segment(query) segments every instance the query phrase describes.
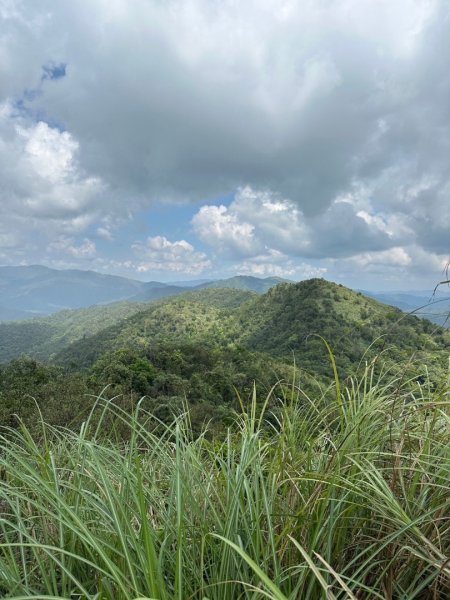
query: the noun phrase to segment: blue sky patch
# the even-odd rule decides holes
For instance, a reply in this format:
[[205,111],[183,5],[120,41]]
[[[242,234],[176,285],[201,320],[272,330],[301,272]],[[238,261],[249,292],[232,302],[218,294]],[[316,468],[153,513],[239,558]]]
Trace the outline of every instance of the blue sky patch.
[[58,64],[54,63],[50,63],[42,67],[43,73],[41,80],[57,80],[65,77],[66,73],[66,63],[62,62]]

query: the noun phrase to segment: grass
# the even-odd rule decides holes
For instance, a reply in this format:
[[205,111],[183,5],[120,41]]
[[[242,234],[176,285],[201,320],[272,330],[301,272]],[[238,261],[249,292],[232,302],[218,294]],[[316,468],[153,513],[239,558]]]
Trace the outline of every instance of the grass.
[[[450,520],[449,381],[442,381],[439,387],[404,380],[388,373],[376,377],[368,365],[360,377],[312,399],[302,392],[301,383],[279,384],[271,393],[270,400],[251,398],[223,440],[192,436],[188,411],[169,426],[159,425],[145,410],[143,400],[131,416],[100,396],[89,418],[79,432],[43,426],[39,440],[34,439],[25,427],[2,430],[0,462],[0,594],[6,598],[118,600],[153,599],[165,600],[306,599],[445,599],[450,595]],[[114,441],[114,431],[104,434],[114,421],[122,433],[127,429],[126,442]]]

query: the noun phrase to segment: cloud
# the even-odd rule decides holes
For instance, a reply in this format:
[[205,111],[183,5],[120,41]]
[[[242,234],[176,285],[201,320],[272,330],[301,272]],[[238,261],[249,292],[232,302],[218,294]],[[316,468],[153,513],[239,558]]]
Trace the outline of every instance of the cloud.
[[[443,57],[448,44],[443,23],[446,12],[445,3],[405,0],[394,3],[386,1],[284,2],[277,0],[212,3],[207,0],[172,0],[167,3],[117,0],[112,7],[99,0],[57,4],[38,0],[30,8],[14,2],[4,18],[4,44],[9,48],[11,86],[5,86],[11,96],[37,85],[49,65],[64,65],[64,74],[44,80],[36,97],[25,103],[28,111],[43,112],[62,122],[83,146],[83,165],[109,183],[144,202],[164,198],[199,199],[219,195],[243,185],[270,189],[296,202],[306,213],[319,212],[350,186],[354,178],[375,178],[399,158],[414,162],[418,144],[429,147],[434,157],[442,148],[442,141],[434,135],[436,125],[447,126],[447,87],[450,80],[444,59],[437,61],[437,47]],[[18,46],[13,54],[10,35]],[[423,117],[430,119],[430,128],[424,126]],[[430,110],[438,101],[440,112]],[[439,93],[431,93],[439,83]],[[424,158],[424,166],[433,162]]]
[[400,247],[395,247],[390,249],[374,253],[365,253],[354,256],[354,261],[359,265],[363,267],[370,265],[382,265],[385,267],[389,265],[402,267],[410,265],[412,261],[411,257],[405,249]]
[[148,237],[145,242],[135,242],[132,247],[138,260],[135,267],[138,272],[143,273],[150,271],[168,271],[181,273],[194,274],[200,273],[209,268],[211,263],[204,253],[196,251],[190,243],[184,240],[180,240],[172,242],[163,236]]
[[2,226],[18,232],[17,239],[18,243],[32,231],[41,228],[44,234],[57,235],[63,232],[79,231],[85,229],[101,212],[99,197],[104,188],[100,179],[86,174],[78,163],[79,142],[68,132],[62,131],[41,121],[35,123],[15,113],[12,106],[4,103],[0,108],[0,176],[1,186],[0,197],[2,209]]
[[317,259],[352,256],[364,250],[379,251],[398,245],[399,241],[411,238],[411,233],[401,219],[391,215],[387,217],[373,212],[369,202],[364,201],[365,210],[360,210],[359,202],[354,202],[351,197],[337,199],[321,215],[307,216],[294,203],[268,191],[259,191],[246,187],[239,190],[229,207],[208,205],[201,208],[192,220],[194,231],[201,240],[215,249],[232,257],[245,257],[257,255],[269,248],[291,256]]
[[5,231],[0,231],[0,249],[4,249],[6,250],[11,248],[15,248],[17,244],[17,237],[13,234],[15,233],[9,233]]
[[[195,233],[215,251],[216,261],[225,260],[239,264],[277,251],[297,264],[339,260],[357,269],[354,257],[389,258],[401,247],[413,260],[402,269],[413,269],[419,249],[427,256],[439,258],[447,252],[450,233],[450,177],[448,143],[450,137],[449,4],[444,0],[335,0],[331,2],[280,0],[249,0],[245,2],[198,0],[135,0],[61,2],[5,0],[0,6],[0,199],[3,215],[0,225],[0,252],[10,260],[35,256],[60,236],[76,237],[76,247],[92,235],[109,242],[132,214],[164,203],[193,202],[202,207],[192,221]],[[236,199],[229,207],[213,199],[236,193]]]
[[108,227],[98,227],[96,231],[97,235],[102,239],[109,241],[113,241],[114,237],[111,231]]
[[327,267],[317,267],[303,262],[299,263],[291,258],[276,250],[270,249],[264,254],[258,255],[233,265],[231,271],[240,275],[248,275],[260,277],[274,276],[286,278],[305,279],[315,277],[323,277],[327,271]]
[[403,289],[410,290],[427,288],[432,290],[444,271],[449,256],[427,251],[415,244],[404,247],[394,247],[388,250],[376,252],[363,253],[347,258],[339,260],[334,259],[329,261],[328,272],[338,279],[343,281],[352,282],[353,286],[368,289],[392,289],[396,290]]
[[49,245],[47,249],[50,254],[55,253],[56,255],[67,254],[76,259],[90,259],[96,257],[97,251],[95,243],[85,237],[81,244],[77,244],[74,238],[70,238],[65,236],[61,236]]
[[232,255],[236,253],[240,255],[246,255],[254,253],[255,245],[259,248],[260,246],[259,242],[255,240],[254,232],[255,226],[246,222],[239,222],[239,215],[228,210],[224,205],[218,206],[205,206],[201,207],[198,213],[192,218],[192,224],[196,233],[200,239],[214,247],[218,250]]
[[318,215],[305,215],[295,203],[271,192],[254,190],[248,187],[240,189],[228,207],[211,205],[203,206],[192,219],[193,230],[202,241],[209,245],[215,255],[232,261],[232,269],[241,274],[274,275],[299,279],[326,275],[347,281],[351,278],[355,282],[375,278],[381,288],[391,278],[411,285],[411,280],[416,282],[426,276],[429,281],[437,278],[445,263],[445,253],[424,248],[417,243],[417,226],[412,215],[405,212],[379,213],[374,207],[373,190],[355,185],[353,191],[336,199],[325,211]]

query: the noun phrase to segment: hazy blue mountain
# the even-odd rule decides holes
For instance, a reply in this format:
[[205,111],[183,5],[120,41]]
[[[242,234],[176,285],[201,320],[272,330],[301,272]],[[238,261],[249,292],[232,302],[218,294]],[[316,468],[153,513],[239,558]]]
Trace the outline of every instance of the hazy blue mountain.
[[43,314],[39,312],[26,311],[12,308],[8,307],[0,306],[0,321],[14,321],[28,319],[32,318],[35,316],[40,316]]
[[109,303],[129,298],[137,294],[144,288],[145,284],[141,282],[121,277],[97,273],[92,271],[70,270],[57,270],[39,266],[24,266],[22,267],[0,267],[0,320],[8,320],[38,315],[47,315],[62,309],[79,308],[97,304]]
[[188,291],[209,288],[231,288],[262,293],[285,280],[278,278],[267,278],[263,279],[247,276],[239,276],[217,281],[202,280],[173,283],[164,283],[155,281],[143,282],[123,277],[103,274],[92,271],[70,270],[58,270],[36,265],[34,266],[0,267],[0,321],[13,321],[49,315],[62,310],[83,308],[126,300],[135,302],[152,301],[182,294]]
[[433,292],[433,290],[393,291],[373,292],[363,291],[364,294],[386,304],[394,306],[408,313],[413,313],[417,316],[428,319],[435,323],[444,325],[450,312],[450,295],[448,287],[442,287]]

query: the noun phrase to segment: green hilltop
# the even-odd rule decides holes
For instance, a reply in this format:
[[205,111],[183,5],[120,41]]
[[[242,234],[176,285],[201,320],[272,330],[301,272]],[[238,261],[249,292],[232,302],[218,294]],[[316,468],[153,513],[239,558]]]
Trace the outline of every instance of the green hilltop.
[[[298,283],[280,283],[261,295],[244,289],[221,287],[196,289],[177,296],[150,302],[123,302],[83,309],[60,312],[48,317],[19,322],[0,323],[0,362],[7,362],[23,354],[76,369],[89,367],[104,353],[125,347],[143,352],[155,344],[201,343],[209,347],[224,347],[231,344],[290,362],[295,359],[302,368],[317,374],[329,373],[329,361],[319,336],[323,337],[335,352],[339,367],[344,375],[352,370],[371,345],[373,352],[385,351],[386,356],[398,360],[416,354],[417,358],[433,351],[435,362],[441,351],[448,350],[449,334],[429,321],[406,315],[398,309],[381,303],[360,293],[322,279],[312,279]],[[245,278],[237,278],[244,286]]]
[[271,289],[264,295],[243,306],[239,315],[242,331],[240,340],[246,347],[282,358],[297,357],[300,366],[313,372],[322,374],[330,371],[329,359],[323,351],[323,343],[318,336],[322,337],[330,344],[343,375],[349,374],[364,355],[368,357],[384,350],[387,357],[397,360],[409,358],[414,352],[418,357],[433,351],[435,357],[449,348],[450,336],[441,328],[426,320],[404,314],[398,309],[381,303],[343,286],[320,279],[313,279],[295,284],[282,284]]
[[435,359],[448,349],[450,336],[442,329],[425,320],[406,315],[398,309],[380,303],[342,286],[318,278],[294,284],[283,283],[260,295],[235,290],[213,289],[192,292],[152,304],[128,318],[105,328],[93,336],[87,336],[69,345],[55,356],[55,363],[87,367],[104,352],[125,347],[143,350],[157,343],[178,344],[182,342],[202,343],[212,347],[234,344],[250,351],[257,351],[291,363],[294,358],[299,366],[313,373],[324,375],[330,372],[329,360],[320,336],[324,338],[335,352],[342,374],[351,372],[372,344],[372,349],[367,356],[384,349],[387,358],[398,361],[415,353],[418,358],[433,351]]
[[248,397],[255,382],[259,396],[263,396],[280,379],[291,379],[294,365],[300,373],[303,390],[326,389],[333,380],[333,366],[324,341],[334,353],[337,372],[342,380],[355,376],[365,364],[377,357],[376,374],[385,369],[397,370],[402,377],[423,378],[426,363],[431,381],[437,381],[446,368],[450,346],[450,333],[428,321],[406,315],[396,308],[385,305],[342,286],[318,278],[298,283],[281,283],[261,295],[247,290],[227,288],[196,289],[180,295],[147,303],[125,302],[73,311],[63,311],[47,318],[0,325],[0,359],[6,364],[1,368],[0,393],[1,407],[0,422],[15,413],[33,420],[36,409],[34,401],[24,399],[31,389],[47,421],[63,424],[80,422],[95,396],[107,385],[110,393],[133,405],[140,396],[147,396],[164,421],[181,409],[185,401],[195,411],[197,428],[206,420],[224,424],[231,410],[237,408],[237,391]]

